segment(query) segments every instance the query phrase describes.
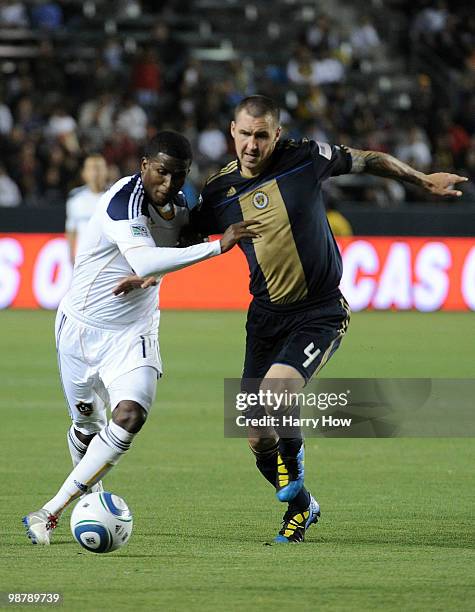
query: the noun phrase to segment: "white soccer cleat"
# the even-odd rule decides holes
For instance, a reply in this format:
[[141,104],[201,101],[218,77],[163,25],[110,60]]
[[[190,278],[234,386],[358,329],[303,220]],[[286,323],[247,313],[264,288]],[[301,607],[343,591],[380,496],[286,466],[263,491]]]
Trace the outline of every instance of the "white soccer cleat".
[[52,530],[56,528],[58,520],[58,516],[51,515],[46,509],[41,509],[30,513],[23,518],[22,521],[25,527],[27,536],[31,539],[32,544],[50,545],[50,541]]

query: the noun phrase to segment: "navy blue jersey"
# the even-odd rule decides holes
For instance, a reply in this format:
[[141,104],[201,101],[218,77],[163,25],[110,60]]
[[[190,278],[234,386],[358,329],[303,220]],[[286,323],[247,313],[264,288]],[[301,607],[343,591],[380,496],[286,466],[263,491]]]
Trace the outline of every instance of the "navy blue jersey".
[[277,144],[268,166],[258,177],[246,178],[241,175],[238,160],[234,161],[209,178],[202,193],[202,204],[192,213],[192,223],[203,234],[221,233],[231,224],[244,220],[257,219],[261,224],[257,229],[262,237],[239,242],[248,262],[250,271],[250,291],[257,303],[273,310],[291,310],[305,308],[339,295],[339,287],[342,271],[341,257],[327,220],[322,197],[321,183],[328,177],[351,172],[351,155],[345,148],[307,140],[299,141],[286,140]]

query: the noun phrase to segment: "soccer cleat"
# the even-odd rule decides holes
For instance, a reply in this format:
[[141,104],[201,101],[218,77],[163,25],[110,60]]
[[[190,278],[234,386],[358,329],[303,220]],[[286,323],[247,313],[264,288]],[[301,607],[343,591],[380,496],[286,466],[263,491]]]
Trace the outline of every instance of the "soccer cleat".
[[31,540],[32,544],[49,545],[52,530],[56,528],[58,520],[57,516],[49,514],[47,510],[41,509],[28,514],[22,520],[25,527],[27,536]]
[[290,457],[282,458],[279,452],[277,459],[278,463],[277,469],[276,496],[279,501],[284,502],[290,502],[299,493],[303,486],[304,482],[304,445],[302,444],[296,458]]
[[282,527],[278,535],[274,538],[274,542],[279,543],[299,543],[304,541],[306,531],[312,524],[316,524],[320,516],[320,508],[318,503],[311,495],[309,507],[304,512],[289,508],[284,515]]

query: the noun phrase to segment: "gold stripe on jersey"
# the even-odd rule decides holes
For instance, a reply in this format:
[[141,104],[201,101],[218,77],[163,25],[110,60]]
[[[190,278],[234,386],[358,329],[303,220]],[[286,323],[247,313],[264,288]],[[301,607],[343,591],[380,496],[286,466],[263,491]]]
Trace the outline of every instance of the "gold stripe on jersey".
[[262,224],[257,228],[262,237],[253,239],[253,244],[257,261],[263,273],[271,302],[278,304],[290,303],[305,299],[308,291],[304,272],[293,236],[287,211],[276,180],[274,180],[240,197],[239,202],[244,220],[257,220]]
[[222,176],[230,173],[235,171],[237,168],[237,160],[234,160],[224,167],[217,173],[213,175],[212,175],[207,179],[206,184],[207,185],[209,184],[218,178]]

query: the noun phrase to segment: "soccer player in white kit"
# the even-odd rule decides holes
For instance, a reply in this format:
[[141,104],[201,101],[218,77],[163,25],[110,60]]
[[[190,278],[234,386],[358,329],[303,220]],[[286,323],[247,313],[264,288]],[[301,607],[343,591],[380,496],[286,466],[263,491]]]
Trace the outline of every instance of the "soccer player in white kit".
[[[60,375],[72,422],[68,435],[68,446],[75,466],[54,497],[22,519],[33,544],[49,544],[51,534],[63,510],[74,500],[91,489],[118,461],[129,449],[135,436],[143,426],[155,397],[157,380],[162,371],[157,335],[159,321],[158,298],[159,285],[117,296],[113,290],[122,279],[135,273],[139,276],[162,275],[228,251],[242,238],[254,238],[259,235],[249,226],[257,223],[249,221],[231,225],[219,240],[183,248],[156,245],[162,231],[169,243],[171,236],[162,230],[167,221],[172,226],[185,197],[180,191],[191,165],[192,153],[188,140],[176,132],[164,131],[157,134],[147,146],[140,173],[119,180],[103,195],[87,227],[86,237],[77,254],[71,287],[59,306],[55,328]],[[107,424],[106,406],[112,409],[112,417]],[[154,241],[153,232],[158,224],[158,234]],[[152,223],[152,214],[158,222]]]
[[80,250],[83,242],[86,238],[87,227],[89,220],[94,213],[97,205],[105,190],[107,182],[107,162],[101,154],[95,153],[87,156],[84,160],[82,171],[82,177],[85,184],[73,190],[70,194],[66,203],[66,222],[65,227],[70,253],[71,264],[74,264],[76,252]]

